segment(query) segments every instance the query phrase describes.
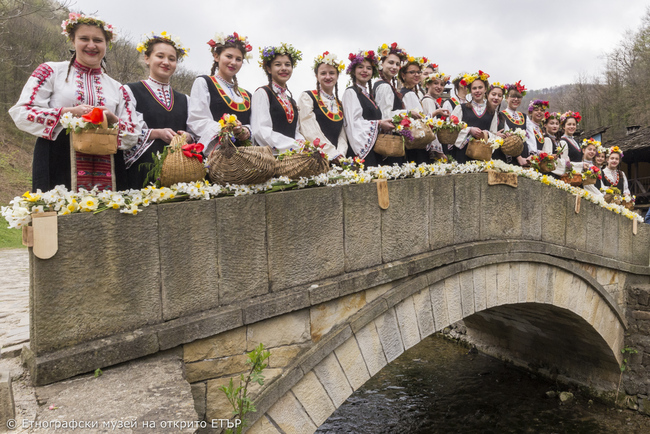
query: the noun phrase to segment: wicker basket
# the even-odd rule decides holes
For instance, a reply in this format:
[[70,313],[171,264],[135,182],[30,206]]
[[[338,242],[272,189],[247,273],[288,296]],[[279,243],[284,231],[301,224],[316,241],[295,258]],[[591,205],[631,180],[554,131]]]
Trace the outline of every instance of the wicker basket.
[[434,141],[436,137],[430,127],[423,122],[418,120],[412,123],[412,127],[411,132],[414,138],[413,142],[407,139],[406,139],[404,144],[406,149],[426,149],[428,144]]
[[312,152],[312,156],[304,153],[287,156],[277,162],[276,171],[276,176],[285,176],[295,180],[300,178],[313,176],[328,172],[330,168],[328,161],[318,152]]
[[116,154],[118,145],[117,142],[117,129],[108,128],[108,124],[105,112],[101,127],[95,129],[78,132],[71,132],[71,143],[75,151],[86,154],[95,155],[107,155]]
[[276,169],[276,160],[270,148],[266,146],[248,146],[236,147],[227,137],[218,149],[213,150],[208,159],[208,172],[210,181],[214,183],[223,185],[228,184],[257,184],[265,182],[274,176]]
[[633,202],[623,202],[623,206],[627,209],[631,211],[633,211],[635,207],[635,203]]
[[491,160],[492,154],[492,149],[490,145],[484,140],[480,140],[472,139],[467,146],[466,152],[466,156],[472,159],[476,160],[487,161]]
[[202,180],[205,178],[206,170],[202,162],[195,158],[191,158],[184,155],[181,148],[186,142],[186,134],[174,136],[168,148],[170,148],[161,168],[161,177],[160,181],[162,186],[169,187],[174,184],[183,182],[188,183]]
[[544,162],[540,162],[539,165],[539,172],[542,173],[549,173],[555,170],[555,162],[550,162],[546,161]]
[[373,149],[377,153],[383,156],[388,157],[402,157],[405,155],[404,142],[401,136],[394,135],[390,134],[380,134],[378,137]]
[[591,185],[595,185],[598,178],[586,177],[582,180],[582,185],[584,186]]
[[507,156],[515,157],[520,156],[524,148],[524,144],[522,139],[515,135],[510,135],[504,139],[504,143],[501,147],[502,152]]
[[606,203],[612,203],[614,200],[614,195],[611,193],[608,193],[604,194],[603,198]]
[[439,142],[444,145],[451,145],[455,143],[459,135],[460,131],[453,131],[449,129],[439,129],[436,133]]
[[576,174],[572,176],[566,175],[562,175],[560,179],[564,182],[573,186],[577,187],[582,186],[583,180],[582,181],[582,176],[580,173],[576,173]]

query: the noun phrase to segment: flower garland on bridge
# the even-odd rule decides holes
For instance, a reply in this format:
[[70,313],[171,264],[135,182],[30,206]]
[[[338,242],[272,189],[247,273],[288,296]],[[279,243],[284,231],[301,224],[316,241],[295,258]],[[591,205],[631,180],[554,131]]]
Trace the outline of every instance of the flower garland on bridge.
[[454,174],[479,173],[489,169],[499,172],[512,173],[555,187],[595,203],[602,207],[633,220],[643,222],[643,218],[638,214],[614,203],[606,203],[602,196],[597,196],[581,188],[572,186],[557,179],[540,173],[533,169],[510,165],[498,160],[486,161],[473,161],[463,164],[453,163],[443,163],[423,164],[408,163],[401,165],[369,167],[357,171],[334,168],[327,173],[312,177],[293,181],[286,177],[274,178],[262,184],[252,185],[218,185],[203,181],[192,183],[178,183],[169,188],[147,187],[141,190],[132,190],[117,192],[80,189],[78,192],[71,192],[61,186],[47,192],[27,193],[10,201],[10,206],[2,207],[1,214],[8,222],[10,228],[20,228],[31,223],[31,214],[47,211],[55,211],[60,215],[82,212],[98,213],[110,209],[117,209],[122,213],[135,215],[151,204],[200,199],[206,200],[223,196],[237,196],[264,193],[317,186],[338,186],[369,183],[376,179],[385,179],[389,180]]

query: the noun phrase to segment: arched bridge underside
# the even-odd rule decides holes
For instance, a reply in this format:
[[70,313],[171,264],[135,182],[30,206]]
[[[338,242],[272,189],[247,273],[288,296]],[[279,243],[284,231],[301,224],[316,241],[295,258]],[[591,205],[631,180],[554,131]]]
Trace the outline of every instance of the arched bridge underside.
[[257,399],[258,420],[250,432],[313,432],[357,389],[389,363],[426,337],[460,320],[464,320],[470,337],[498,350],[499,355],[545,373],[558,375],[597,390],[610,390],[615,387],[626,325],[623,313],[612,296],[586,271],[566,261],[536,253],[512,253],[491,255],[464,261],[404,279],[391,288],[380,289],[376,298],[366,293],[367,305],[326,334],[303,355],[285,370],[280,378],[271,383]]

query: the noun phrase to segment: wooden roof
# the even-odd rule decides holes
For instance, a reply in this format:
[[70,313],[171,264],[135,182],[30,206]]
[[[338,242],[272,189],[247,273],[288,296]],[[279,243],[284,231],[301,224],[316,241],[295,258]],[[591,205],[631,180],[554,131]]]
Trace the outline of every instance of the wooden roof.
[[623,152],[630,151],[645,149],[650,147],[650,127],[646,126],[647,127],[641,127],[640,129],[633,133],[624,137],[617,139],[608,142],[608,147],[614,146],[618,146]]

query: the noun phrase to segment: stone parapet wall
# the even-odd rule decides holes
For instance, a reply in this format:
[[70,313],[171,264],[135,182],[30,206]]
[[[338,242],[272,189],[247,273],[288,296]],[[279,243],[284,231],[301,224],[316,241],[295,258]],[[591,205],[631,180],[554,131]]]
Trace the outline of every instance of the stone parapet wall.
[[632,221],[583,200],[580,215],[574,212],[575,196],[521,177],[518,188],[488,185],[486,173],[389,181],[390,208],[379,209],[375,184],[307,189],[278,193],[150,206],[135,217],[108,211],[98,214],[76,214],[58,218],[59,251],[49,261],[30,257],[31,287],[30,291],[31,349],[26,354],[35,383],[43,384],[146,355],[327,301],[439,267],[479,256],[516,252],[539,253],[567,260],[593,264],[636,274],[649,274],[650,227],[639,225],[637,236],[632,233]]

